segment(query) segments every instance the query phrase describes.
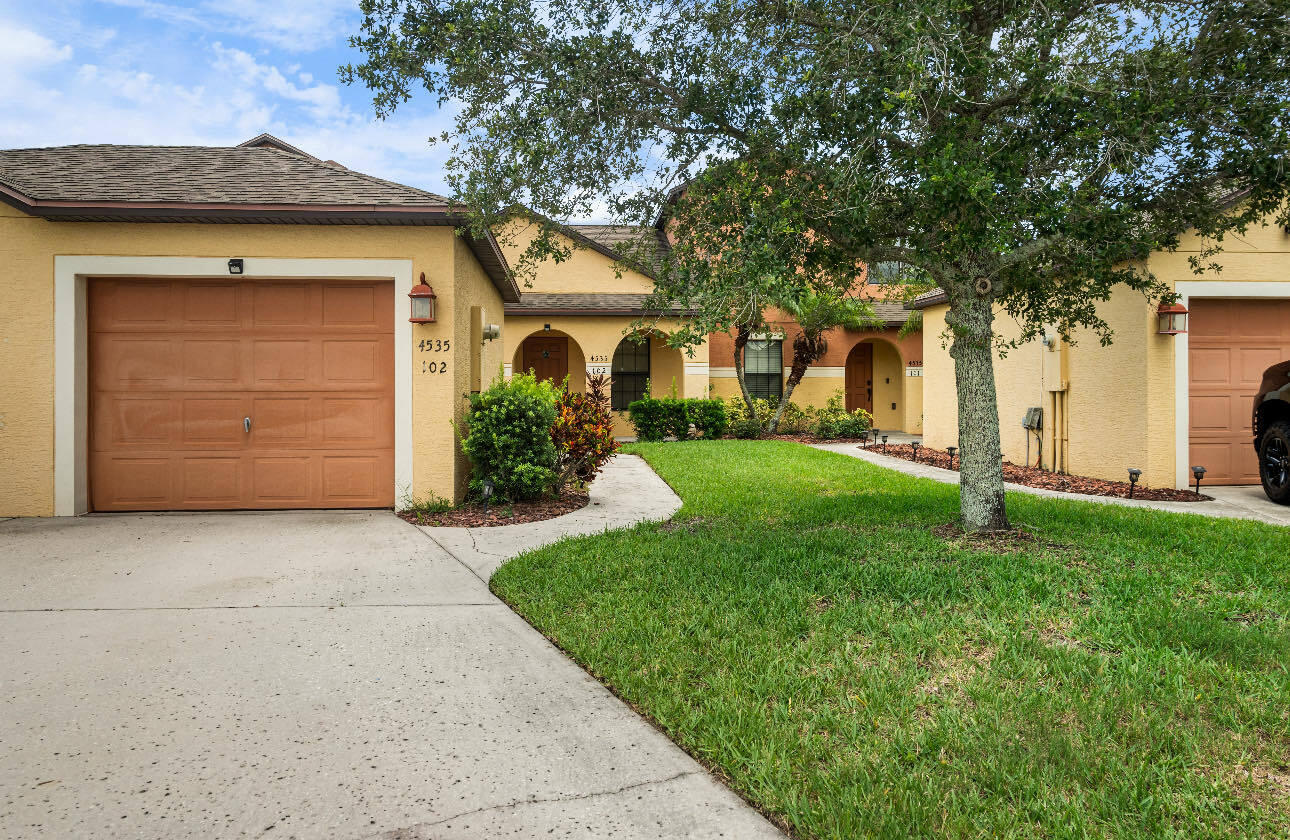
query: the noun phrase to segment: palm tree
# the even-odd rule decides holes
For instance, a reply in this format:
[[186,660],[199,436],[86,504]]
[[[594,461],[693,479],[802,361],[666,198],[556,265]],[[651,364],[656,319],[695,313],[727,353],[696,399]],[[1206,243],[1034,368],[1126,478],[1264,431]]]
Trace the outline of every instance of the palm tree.
[[797,299],[781,301],[779,306],[797,322],[800,332],[793,341],[792,364],[778,408],[769,423],[767,431],[771,434],[775,432],[793,392],[810,365],[819,360],[828,349],[826,333],[836,328],[859,330],[874,328],[880,324],[869,304],[854,297],[812,293]]

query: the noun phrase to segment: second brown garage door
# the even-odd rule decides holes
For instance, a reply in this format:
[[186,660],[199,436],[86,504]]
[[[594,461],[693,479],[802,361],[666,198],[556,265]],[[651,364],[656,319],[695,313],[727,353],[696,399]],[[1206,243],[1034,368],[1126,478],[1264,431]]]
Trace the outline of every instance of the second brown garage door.
[[366,507],[393,505],[393,289],[391,283],[140,280],[114,278],[89,281],[90,379],[90,491],[94,511],[144,510]]
[[1237,300],[1192,298],[1189,302],[1189,397],[1190,433],[1188,466],[1206,466],[1205,482],[1213,484],[1258,484],[1258,466],[1252,444],[1251,418],[1253,399],[1258,390],[1265,368],[1290,358],[1290,299]]

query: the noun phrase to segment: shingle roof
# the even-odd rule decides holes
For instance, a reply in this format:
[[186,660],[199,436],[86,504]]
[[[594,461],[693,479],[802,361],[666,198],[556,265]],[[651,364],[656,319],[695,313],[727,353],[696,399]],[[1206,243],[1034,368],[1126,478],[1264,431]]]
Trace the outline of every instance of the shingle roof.
[[[509,315],[566,314],[590,314],[601,315],[610,314],[633,315],[654,314],[659,310],[647,310],[642,306],[647,295],[643,294],[612,293],[600,294],[578,293],[525,293],[519,302],[505,304],[505,313]],[[685,311],[679,307],[672,307],[667,310],[670,314],[681,314]]]
[[919,295],[910,302],[903,305],[905,309],[921,310],[931,306],[945,303],[949,300],[946,294],[941,288],[937,288]]
[[[464,226],[464,215],[441,195],[356,172],[332,162],[321,161],[270,135],[261,135],[238,147],[79,145],[61,147],[0,150],[0,200],[30,214],[55,221],[111,221],[288,224],[425,225]],[[519,291],[493,235],[473,236],[467,230],[463,237],[505,301],[518,300]]]
[[904,304],[900,302],[870,301],[876,317],[882,320],[889,326],[896,326],[903,325],[908,319],[908,313]]
[[569,224],[562,227],[582,238],[596,250],[616,259],[625,254],[630,260],[646,260],[650,264],[640,266],[641,272],[652,278],[661,266],[669,246],[662,232],[650,227],[621,225]]
[[32,199],[42,201],[180,203],[258,205],[412,207],[448,207],[448,198],[266,146],[230,147],[75,145],[65,147],[0,150],[0,181]]

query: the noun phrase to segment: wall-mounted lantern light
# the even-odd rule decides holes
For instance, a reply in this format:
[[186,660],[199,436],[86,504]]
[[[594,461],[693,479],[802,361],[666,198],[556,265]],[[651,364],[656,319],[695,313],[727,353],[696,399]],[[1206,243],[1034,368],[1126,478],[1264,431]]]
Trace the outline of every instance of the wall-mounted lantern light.
[[500,337],[501,329],[499,325],[495,324],[488,324],[483,327],[482,334],[483,341],[489,341],[494,340]]
[[1187,330],[1188,309],[1180,303],[1176,302],[1167,304],[1162,302],[1158,308],[1158,333],[1164,335],[1186,334]]
[[416,324],[432,323],[436,321],[435,304],[436,295],[431,287],[425,283],[425,275],[423,271],[420,275],[420,282],[411,289],[408,294],[411,302],[411,311],[409,321]]
[[550,332],[551,330],[551,325],[548,323],[544,323],[543,328],[544,332]]
[[1142,470],[1135,468],[1130,468],[1128,471],[1130,484],[1129,497],[1131,500],[1133,497],[1134,491],[1136,484],[1141,476]]
[[228,270],[231,275],[242,275],[244,272],[244,260],[241,258],[233,258],[228,260]]

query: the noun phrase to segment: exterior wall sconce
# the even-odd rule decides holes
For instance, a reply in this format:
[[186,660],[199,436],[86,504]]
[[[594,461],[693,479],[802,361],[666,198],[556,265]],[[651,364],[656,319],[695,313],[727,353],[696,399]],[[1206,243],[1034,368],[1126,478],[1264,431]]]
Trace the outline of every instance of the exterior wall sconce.
[[550,332],[551,330],[551,325],[548,323],[544,323],[543,327],[543,331],[546,332]]
[[1132,499],[1133,497],[1135,487],[1141,475],[1142,470],[1135,468],[1128,469],[1130,487],[1128,498]]
[[408,294],[411,302],[411,311],[409,321],[416,324],[434,323],[436,319],[435,302],[436,296],[431,287],[425,283],[425,275],[423,271],[420,275],[420,282],[411,289]]
[[241,258],[233,258],[228,260],[227,266],[230,275],[242,275],[244,272],[244,260]]
[[499,338],[501,333],[501,329],[499,325],[495,324],[486,324],[482,331],[482,337],[484,341],[490,341]]
[[1188,309],[1180,303],[1176,302],[1167,304],[1162,302],[1158,308],[1158,333],[1164,335],[1187,334],[1187,327]]

